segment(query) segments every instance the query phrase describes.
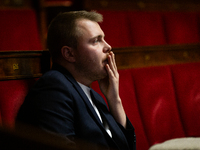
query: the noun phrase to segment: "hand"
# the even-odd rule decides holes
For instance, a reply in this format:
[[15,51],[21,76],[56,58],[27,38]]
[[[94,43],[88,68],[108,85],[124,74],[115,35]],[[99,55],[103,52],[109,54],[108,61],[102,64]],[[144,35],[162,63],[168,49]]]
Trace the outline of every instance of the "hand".
[[117,69],[116,63],[115,61],[115,57],[113,52],[110,52],[108,56],[108,64],[106,64],[105,68],[106,68],[108,76],[105,77],[105,78],[98,81],[99,83],[100,88],[102,92],[108,101],[108,103],[111,101],[117,100],[119,97],[119,75]]
[[118,73],[116,64],[114,54],[113,52],[110,52],[108,56],[108,64],[105,65],[107,72],[108,76],[105,78],[98,81],[99,83],[100,88],[102,92],[106,98],[108,103],[111,114],[112,114],[116,121],[126,128],[126,115],[122,105],[121,99],[119,95],[119,75]]

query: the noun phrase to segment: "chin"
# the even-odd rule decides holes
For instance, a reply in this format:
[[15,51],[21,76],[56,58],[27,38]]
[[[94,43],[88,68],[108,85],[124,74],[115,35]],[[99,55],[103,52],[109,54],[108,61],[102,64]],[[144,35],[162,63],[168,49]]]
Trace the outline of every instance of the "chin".
[[108,76],[107,72],[108,71],[104,70],[102,72],[97,75],[97,79],[98,77],[97,81],[98,80],[103,79]]

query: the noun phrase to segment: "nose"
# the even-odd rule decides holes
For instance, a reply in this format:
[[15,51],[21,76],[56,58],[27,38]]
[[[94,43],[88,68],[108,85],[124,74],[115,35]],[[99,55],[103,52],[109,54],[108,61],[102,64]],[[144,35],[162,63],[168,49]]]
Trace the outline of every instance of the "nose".
[[104,40],[104,45],[103,52],[105,53],[109,53],[111,51],[112,47]]

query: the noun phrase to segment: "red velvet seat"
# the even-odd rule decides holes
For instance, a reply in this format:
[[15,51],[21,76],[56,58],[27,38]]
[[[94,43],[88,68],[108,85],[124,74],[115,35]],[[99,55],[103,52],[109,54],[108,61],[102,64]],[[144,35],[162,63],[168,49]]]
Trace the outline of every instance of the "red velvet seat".
[[136,12],[132,11],[128,13],[128,17],[130,22],[130,26],[131,38],[132,42],[131,44],[135,46],[143,46],[158,45],[162,45],[166,44],[165,32],[164,30],[162,14],[159,12]]
[[14,127],[15,119],[15,118],[20,107],[23,102],[26,95],[30,87],[35,83],[36,79],[26,79],[22,80],[14,80],[4,81],[0,81],[0,113],[1,125],[5,127],[10,127],[10,128]]
[[166,66],[162,66],[158,67],[154,67],[137,69],[133,69],[133,78],[135,83],[136,93],[137,100],[139,109],[141,113],[141,118],[143,122],[145,131],[150,144],[151,145],[173,138],[181,137],[185,136],[181,122],[179,114],[179,110],[177,108],[176,95],[173,84],[173,80],[171,74],[170,67]]
[[164,18],[166,31],[166,35],[168,43],[169,44],[180,44],[193,43],[197,43],[200,41],[199,32],[198,18],[196,13],[188,12],[167,12],[165,13],[164,14]]
[[0,18],[1,22],[0,27],[0,50],[41,50],[42,48],[39,35],[38,26],[35,13],[34,10],[27,9],[17,10],[13,10],[15,9],[11,10],[0,10]]
[[120,79],[119,84],[119,90],[123,105],[127,115],[132,123],[135,129],[136,137],[137,144],[136,145],[137,149],[147,150],[149,146],[149,142],[148,142],[146,134],[144,128],[143,121],[140,114],[141,113],[139,108],[138,106],[138,102],[136,96],[138,95],[134,92],[136,92],[136,89],[131,71],[129,70],[119,70]]
[[172,71],[174,79],[174,85],[176,90],[177,98],[177,103],[179,107],[180,115],[181,119],[186,135],[186,136],[190,136],[199,137],[200,135],[200,63],[189,63],[191,64],[177,65],[172,66]]

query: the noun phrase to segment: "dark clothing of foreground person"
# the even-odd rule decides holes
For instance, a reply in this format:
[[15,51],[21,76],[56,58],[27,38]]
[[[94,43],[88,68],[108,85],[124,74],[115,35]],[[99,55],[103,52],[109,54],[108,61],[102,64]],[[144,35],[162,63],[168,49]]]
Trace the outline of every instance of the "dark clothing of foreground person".
[[28,95],[18,115],[18,121],[21,121],[49,131],[65,135],[71,139],[75,138],[82,139],[88,142],[97,144],[97,148],[103,146],[103,148],[112,148],[116,149],[125,150],[134,149],[135,144],[134,129],[127,118],[127,129],[124,129],[121,125],[117,123],[109,112],[106,104],[101,96],[97,93],[91,89],[91,93],[93,94],[93,98],[103,119],[107,122],[109,126],[112,133],[112,138],[109,136],[91,104],[82,89],[69,72],[62,67],[58,65],[54,65],[53,69],[40,78],[36,85],[32,89]]

